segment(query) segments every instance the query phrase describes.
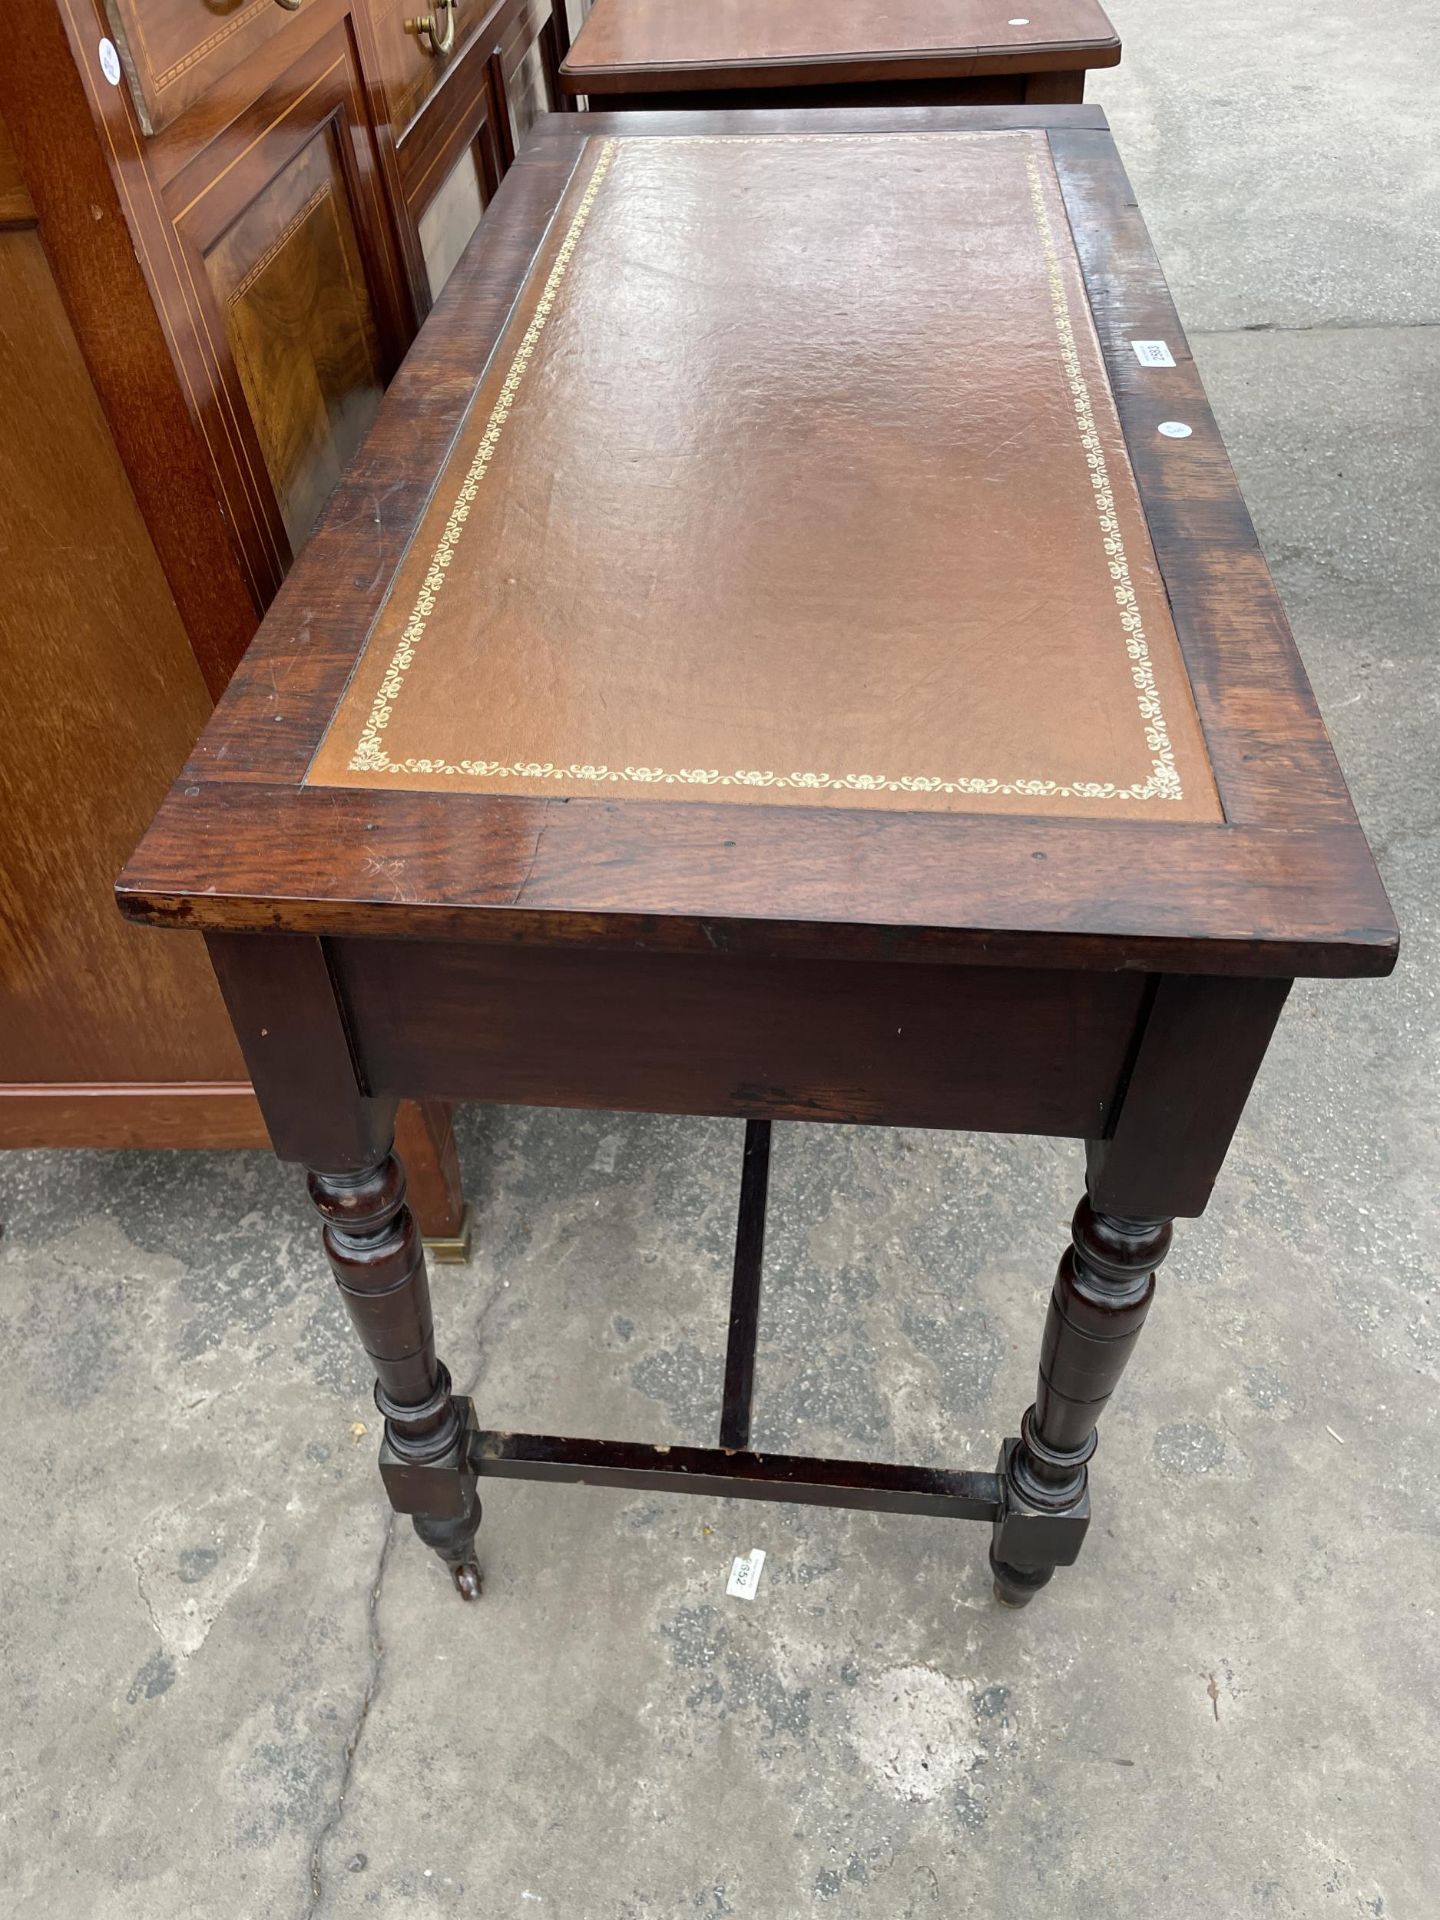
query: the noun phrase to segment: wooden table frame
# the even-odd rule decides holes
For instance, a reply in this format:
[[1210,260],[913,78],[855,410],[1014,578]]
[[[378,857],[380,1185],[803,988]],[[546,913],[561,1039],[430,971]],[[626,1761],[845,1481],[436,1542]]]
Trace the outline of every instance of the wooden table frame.
[[[190,763],[118,886],[129,916],[204,931],[278,1154],[306,1165],[336,1278],[377,1375],[387,1493],[473,1596],[479,1478],[509,1474],[987,1518],[998,1595],[1019,1606],[1080,1550],[1097,1419],[1135,1345],[1176,1218],[1203,1211],[1293,978],[1388,973],[1397,932],[1126,179],[1098,109],[1024,108],[805,112],[804,130],[1041,128],[1047,132],[1225,814],[1221,824],[712,804],[306,788],[305,773],[586,136],[786,129],[800,115],[552,116],[533,133]],[[436,1356],[425,1267],[391,1140],[399,1096],[744,1116],[747,1138],[720,1446],[694,1450],[482,1432]],[[1085,1141],[1087,1178],[1046,1320],[1036,1398],[992,1475],[758,1456],[747,1449],[769,1123],[777,1118],[1049,1133]],[[1168,340],[1178,364],[1158,387],[1130,349],[1132,338]],[[1156,433],[1176,417],[1194,429],[1182,443]]]
[[1004,44],[1005,9],[997,7],[988,28],[996,43],[950,49],[891,47],[777,55],[746,46],[743,56],[669,64],[658,58],[624,65],[596,56],[594,27],[589,22],[559,65],[561,89],[604,111],[669,111],[970,105],[1023,103],[1030,106],[1080,103],[1088,71],[1118,65],[1122,52],[1120,40],[1103,16],[1097,16],[1093,38],[1080,38],[1085,28],[1067,19],[1065,37]]

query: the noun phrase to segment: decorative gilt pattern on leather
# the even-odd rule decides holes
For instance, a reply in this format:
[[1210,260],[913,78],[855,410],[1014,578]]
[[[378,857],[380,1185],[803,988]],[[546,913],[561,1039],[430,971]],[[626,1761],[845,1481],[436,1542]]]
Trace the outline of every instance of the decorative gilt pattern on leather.
[[1045,255],[1061,356],[1074,404],[1077,424],[1094,492],[1100,530],[1139,703],[1148,749],[1155,757],[1150,779],[1132,793],[1138,798],[1182,799],[1182,789],[1166,727],[1137,598],[1134,590],[1104,450],[1097,428],[1091,397],[1080,362],[1063,276],[1046,205],[1035,152],[1025,154],[1032,204]]
[[552,310],[557,292],[615,151],[616,141],[606,140],[583,197],[562,244],[491,412],[477,451],[467,471],[398,646],[388,666],[351,765],[352,769],[387,772],[404,770],[392,766],[379,739],[440,594],[475,497],[488,468],[523,377]]
[[[885,805],[1222,817],[1043,135],[800,135],[607,139],[586,159],[475,401],[483,426],[456,440],[461,476],[444,518],[442,483],[309,776],[314,783],[584,793],[622,787],[675,796]],[[876,250],[869,286],[857,297],[857,250]],[[466,535],[484,497],[483,533]]]

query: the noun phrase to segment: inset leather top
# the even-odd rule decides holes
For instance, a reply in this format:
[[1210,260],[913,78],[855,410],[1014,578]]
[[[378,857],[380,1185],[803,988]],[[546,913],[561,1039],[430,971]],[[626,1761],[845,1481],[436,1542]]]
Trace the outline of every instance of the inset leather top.
[[1097,0],[597,0],[561,68],[562,83],[577,94],[642,89],[658,75],[674,88],[695,89],[804,83],[821,77],[830,82],[915,78],[968,78],[984,74],[1105,67],[1119,62],[1121,42]]
[[311,785],[960,812],[1041,813],[1208,823],[1222,815],[1044,134],[1021,132],[591,138],[308,776]]

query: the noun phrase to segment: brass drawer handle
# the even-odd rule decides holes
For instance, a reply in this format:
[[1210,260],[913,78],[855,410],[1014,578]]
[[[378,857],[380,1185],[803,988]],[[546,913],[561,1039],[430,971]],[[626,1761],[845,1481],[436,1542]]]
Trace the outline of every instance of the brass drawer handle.
[[437,23],[436,13],[404,20],[404,32],[416,35],[429,53],[438,56],[446,54],[453,48],[455,36],[455,15],[459,0],[434,0],[437,13],[443,17],[443,26]]
[[303,0],[276,0],[277,4],[287,11],[296,12],[300,9]]

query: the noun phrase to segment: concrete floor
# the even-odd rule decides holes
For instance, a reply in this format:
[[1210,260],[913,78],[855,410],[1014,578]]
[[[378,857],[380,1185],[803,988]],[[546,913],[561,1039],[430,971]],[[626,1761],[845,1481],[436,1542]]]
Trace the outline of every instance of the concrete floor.
[[[375,1422],[295,1175],[258,1156],[30,1155],[8,1161],[0,1281],[6,1468],[0,1555],[0,1911],[10,1920],[249,1920],[423,1913],[605,1920],[1045,1914],[1159,1920],[1247,1915],[1426,1920],[1440,1910],[1437,1771],[1437,1206],[1437,595],[1440,591],[1440,191],[1432,132],[1440,27],[1432,2],[1113,0],[1128,59],[1092,89],[1111,112],[1407,938],[1394,981],[1298,988],[1209,1215],[1180,1232],[1138,1360],[1105,1424],[1087,1555],[1023,1616],[991,1607],[982,1530],[803,1510],[510,1486],[487,1502],[484,1603],[465,1611],[406,1527],[388,1522],[373,1473]],[[981,1465],[1029,1399],[1045,1292],[1080,1180],[1079,1153],[1054,1143],[790,1128],[779,1139],[757,1443]],[[436,1276],[444,1352],[494,1422],[705,1441],[718,1384],[738,1126],[503,1111],[466,1117],[465,1151],[483,1222],[475,1264]],[[723,1597],[731,1556],[755,1544],[770,1555],[753,1605]]]

